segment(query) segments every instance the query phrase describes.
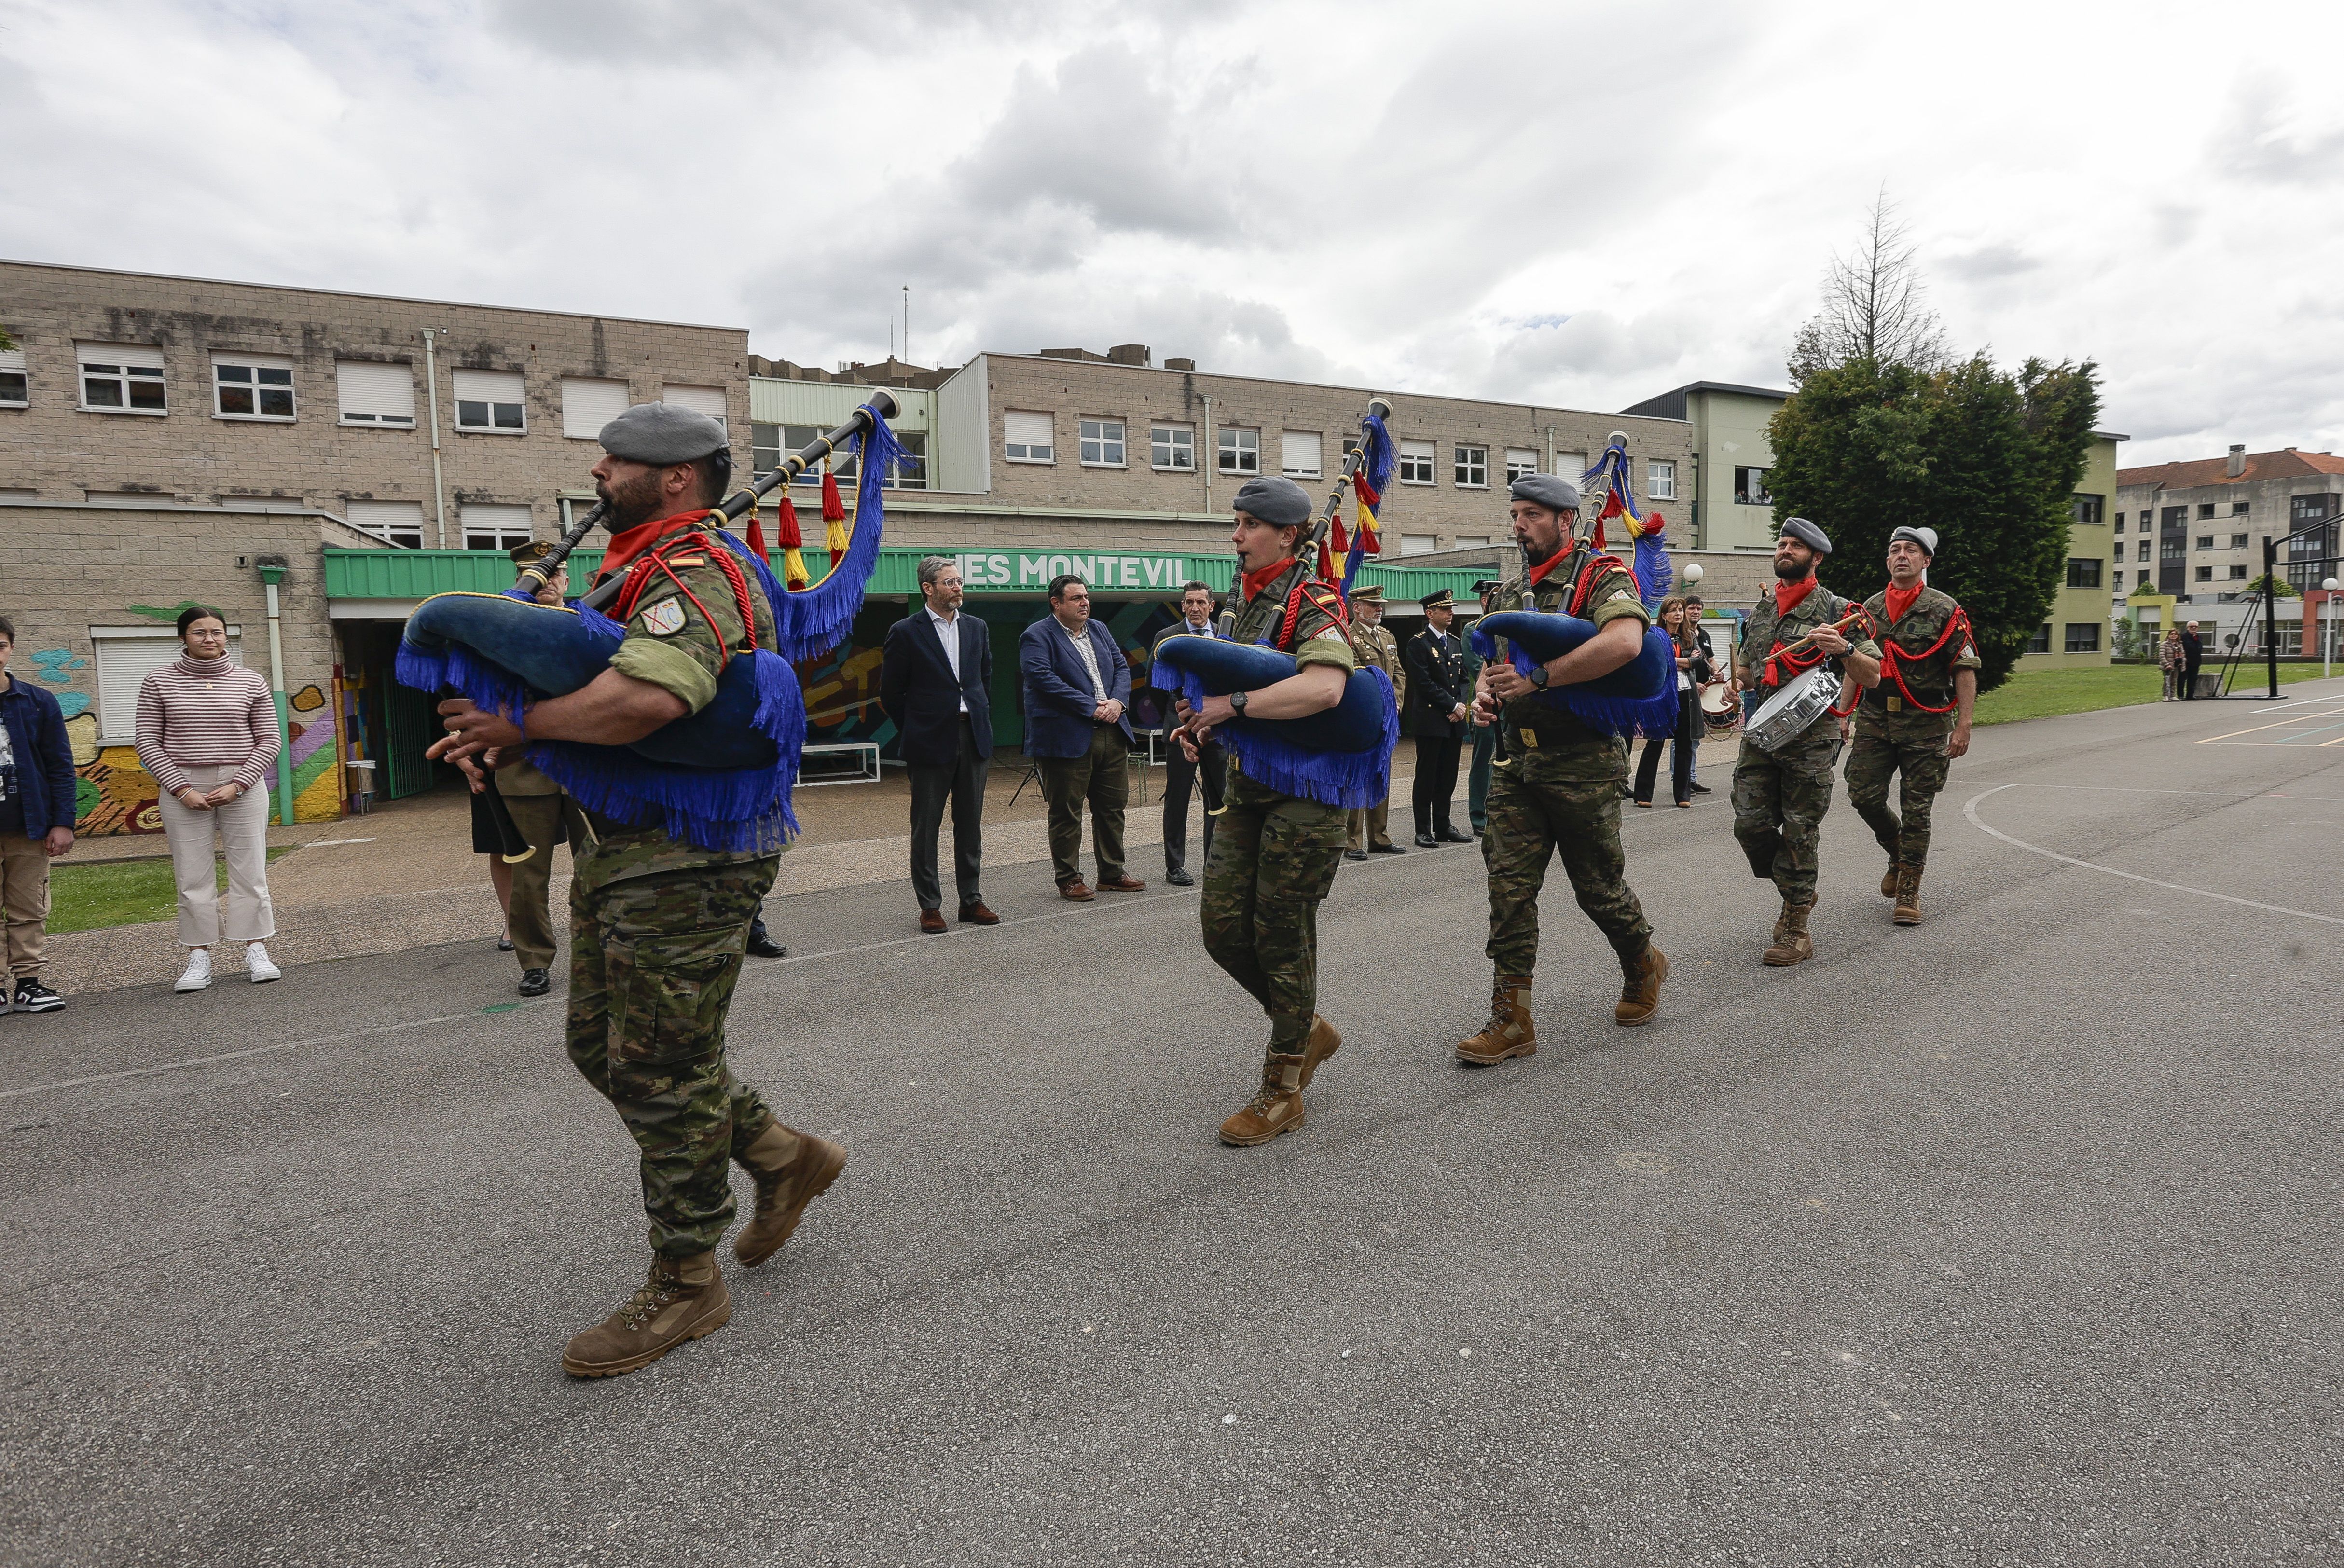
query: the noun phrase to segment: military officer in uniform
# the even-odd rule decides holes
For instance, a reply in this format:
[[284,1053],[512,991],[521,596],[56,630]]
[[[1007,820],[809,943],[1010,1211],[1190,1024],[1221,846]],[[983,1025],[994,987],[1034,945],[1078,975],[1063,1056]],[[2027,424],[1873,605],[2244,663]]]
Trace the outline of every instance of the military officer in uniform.
[[[1214,961],[1261,1004],[1271,1031],[1258,1093],[1218,1129],[1222,1141],[1237,1148],[1262,1145],[1304,1122],[1302,1091],[1341,1039],[1317,1012],[1316,908],[1330,890],[1345,842],[1346,811],[1339,805],[1279,792],[1248,776],[1233,754],[1227,770],[1226,808],[1207,862],[1201,901],[1204,944]],[[1211,737],[1211,728],[1238,714],[1270,720],[1301,718],[1339,704],[1356,662],[1339,592],[1306,571],[1296,553],[1313,511],[1308,495],[1289,479],[1266,476],[1248,480],[1235,495],[1232,541],[1238,559],[1236,641],[1273,646],[1297,659],[1296,673],[1258,690],[1207,698],[1193,711],[1182,701],[1178,743],[1191,758]]]
[[1409,701],[1403,710],[1405,733],[1414,738],[1416,768],[1412,801],[1416,844],[1422,847],[1472,841],[1471,835],[1457,830],[1451,821],[1452,803],[1471,693],[1464,675],[1462,640],[1452,630],[1454,605],[1451,592],[1444,589],[1428,594],[1421,600],[1428,625],[1407,643],[1404,652]]
[[[831,1186],[845,1162],[843,1148],[782,1125],[757,1091],[733,1077],[724,1057],[724,1025],[752,919],[778,872],[778,847],[712,852],[670,837],[663,825],[634,824],[581,809],[574,816],[567,1050],[580,1072],[611,1101],[637,1144],[652,1257],[646,1283],[607,1320],[571,1340],[562,1364],[574,1376],[606,1376],[632,1371],[727,1323],[732,1309],[714,1251],[735,1215],[727,1158],[746,1167],[756,1192],[755,1212],[733,1246],[742,1265],[758,1266],[791,1236],[809,1201]],[[624,745],[708,704],[731,655],[775,643],[773,613],[753,574],[740,598],[718,563],[719,501],[731,471],[726,430],[712,419],[672,403],[632,407],[599,433],[607,455],[592,470],[612,529],[603,572],[632,572],[611,612],[626,631],[606,670],[581,689],[530,706],[519,724],[459,699],[440,705],[448,734],[429,754],[502,765],[530,739]]]
[[[1830,804],[1840,740],[1838,719],[1824,711],[1798,734],[1769,752],[1743,736],[1733,775],[1734,832],[1756,876],[1773,880],[1783,905],[1762,961],[1776,967],[1802,963],[1814,954],[1808,921],[1817,896],[1817,851],[1820,824]],[[1767,698],[1796,676],[1832,660],[1858,685],[1868,689],[1879,680],[1879,649],[1858,627],[1854,641],[1831,626],[1858,608],[1818,583],[1814,567],[1833,548],[1823,530],[1807,519],[1793,517],[1783,523],[1773,560],[1776,581],[1746,620],[1734,655],[1736,686]]]
[[[1890,585],[1864,603],[1881,652],[1882,679],[1865,693],[1855,713],[1853,741],[1845,769],[1851,801],[1891,858],[1881,894],[1894,900],[1893,921],[1904,926],[1921,923],[1918,890],[1930,841],[1933,803],[1945,784],[1951,760],[1965,755],[1969,746],[1980,660],[1965,611],[1952,597],[1926,584],[1926,572],[1938,541],[1934,529],[1906,526],[1894,529],[1886,550]],[[1890,774],[1900,775],[1902,816],[1889,803]]]
[[[1377,584],[1357,586],[1349,596],[1352,618],[1350,636],[1359,662],[1382,669],[1393,683],[1396,701],[1405,707],[1406,679],[1399,645],[1394,634],[1382,624],[1385,604],[1383,589]],[[1401,855],[1407,850],[1392,842],[1389,834],[1389,776],[1387,773],[1385,796],[1371,807],[1353,808],[1349,813],[1346,859],[1363,862],[1369,853]]]
[[1524,678],[1500,652],[1484,664],[1474,698],[1474,723],[1503,724],[1505,764],[1493,769],[1483,845],[1491,911],[1487,952],[1494,968],[1490,1017],[1480,1032],[1459,1044],[1456,1056],[1467,1065],[1491,1066],[1537,1050],[1531,993],[1539,939],[1538,901],[1551,861],[1559,855],[1582,910],[1602,932],[1620,960],[1624,982],[1613,1017],[1622,1026],[1640,1026],[1653,1017],[1669,962],[1655,946],[1638,898],[1625,883],[1619,804],[1628,769],[1628,742],[1596,733],[1541,695],[1549,688],[1599,678],[1635,659],[1651,622],[1628,567],[1575,537],[1581,497],[1575,485],[1557,475],[1525,475],[1510,486],[1511,529],[1529,562],[1527,574],[1499,584],[1483,602],[1487,611],[1561,610],[1596,622],[1598,634]]

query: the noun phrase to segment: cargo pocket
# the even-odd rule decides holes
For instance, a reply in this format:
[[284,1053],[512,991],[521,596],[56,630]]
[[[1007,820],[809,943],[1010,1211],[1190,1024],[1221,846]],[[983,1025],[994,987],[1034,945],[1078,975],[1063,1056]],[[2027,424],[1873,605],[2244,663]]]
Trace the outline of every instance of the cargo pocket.
[[631,945],[629,979],[623,999],[619,1056],[631,1063],[676,1064],[700,1059],[716,1051],[722,1039],[722,1020],[745,949],[746,926],[642,938]]

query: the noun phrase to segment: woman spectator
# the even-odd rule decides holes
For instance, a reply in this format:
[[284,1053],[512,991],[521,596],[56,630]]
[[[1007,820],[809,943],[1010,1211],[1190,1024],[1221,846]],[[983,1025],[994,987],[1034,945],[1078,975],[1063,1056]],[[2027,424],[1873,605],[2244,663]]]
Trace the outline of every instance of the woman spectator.
[[1698,703],[1698,687],[1707,672],[1696,639],[1697,629],[1687,613],[1685,599],[1672,595],[1663,599],[1658,613],[1659,626],[1672,637],[1676,652],[1677,723],[1672,734],[1649,734],[1638,769],[1632,796],[1638,807],[1651,807],[1662,748],[1673,740],[1672,784],[1675,805],[1690,808],[1692,755],[1702,723]]
[[[145,676],[137,702],[135,744],[141,762],[163,790],[159,807],[171,853],[177,892],[177,930],[189,959],[174,989],[184,993],[206,988],[213,978],[211,946],[223,938],[245,945],[247,970],[255,983],[281,977],[263,943],[276,933],[266,877],[267,777],[280,746],[273,698],[263,677],[233,663],[223,615],[201,605],[186,608],[177,618],[183,657]],[[229,882],[223,917],[215,869],[215,830],[225,850]]]
[[2163,674],[2162,701],[2179,701],[2178,684],[2184,664],[2184,651],[2179,631],[2168,630],[2160,641],[2159,663]]

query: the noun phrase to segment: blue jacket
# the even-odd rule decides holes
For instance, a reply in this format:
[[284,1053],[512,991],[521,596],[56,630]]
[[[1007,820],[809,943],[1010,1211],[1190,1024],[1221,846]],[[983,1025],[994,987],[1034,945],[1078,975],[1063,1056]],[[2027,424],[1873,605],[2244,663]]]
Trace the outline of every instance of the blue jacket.
[[[1025,753],[1036,757],[1071,758],[1087,754],[1091,744],[1095,703],[1087,672],[1054,616],[1046,614],[1021,634],[1019,656],[1026,712]],[[1130,669],[1112,635],[1096,618],[1086,623],[1086,632],[1107,691],[1106,695],[1123,703],[1126,711],[1116,723],[1128,744],[1135,740],[1128,718],[1131,683]]]
[[5,722],[16,764],[17,785],[23,795],[26,837],[39,839],[54,827],[74,828],[76,818],[76,778],[62,712],[56,697],[43,687],[12,674],[7,689],[0,693],[0,722]]

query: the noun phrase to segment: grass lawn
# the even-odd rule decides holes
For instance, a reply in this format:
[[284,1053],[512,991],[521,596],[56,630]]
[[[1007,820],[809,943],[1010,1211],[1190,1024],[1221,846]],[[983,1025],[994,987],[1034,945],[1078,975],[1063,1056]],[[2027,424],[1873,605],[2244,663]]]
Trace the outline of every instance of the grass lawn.
[[[52,913],[46,929],[53,935],[167,919],[176,915],[176,886],[169,859],[73,865],[70,861],[53,865],[51,873]],[[226,889],[227,870],[222,863],[216,867],[218,887]],[[273,862],[290,849],[287,846],[268,849],[268,858]]]
[[[2152,665],[2113,664],[2103,667],[2046,670],[2016,673],[1999,688],[1979,698],[1974,722],[1981,725],[2085,712],[2157,701],[2162,689],[2162,671]],[[2282,685],[2321,677],[2320,664],[2281,663],[2278,674]],[[2255,665],[2250,683],[2242,673],[2235,689],[2267,690],[2263,665]]]

